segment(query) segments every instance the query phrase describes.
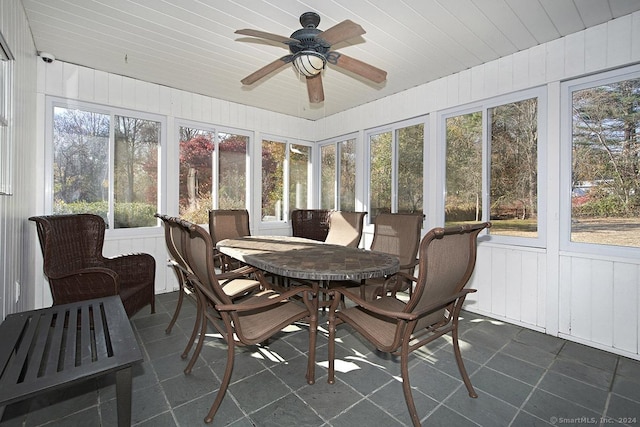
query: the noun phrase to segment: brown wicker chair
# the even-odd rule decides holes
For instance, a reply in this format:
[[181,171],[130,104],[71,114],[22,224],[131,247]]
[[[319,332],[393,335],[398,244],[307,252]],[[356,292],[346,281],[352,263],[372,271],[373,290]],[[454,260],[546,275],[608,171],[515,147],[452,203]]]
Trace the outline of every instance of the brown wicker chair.
[[[374,234],[370,250],[382,252],[397,256],[400,262],[400,271],[413,276],[415,268],[418,264],[417,256],[421,233],[422,223],[424,216],[419,214],[381,213],[376,216]],[[410,295],[412,290],[409,281],[403,279],[396,275],[386,278],[378,278],[368,279],[360,285],[360,297],[371,300],[376,296],[387,292],[387,288],[392,288],[396,291],[408,291]]]
[[329,230],[325,242],[350,247],[358,247],[362,236],[364,218],[368,212],[354,212],[332,211],[329,216]]
[[[409,378],[408,358],[411,352],[451,331],[454,355],[463,381],[470,397],[477,397],[464,366],[458,341],[458,317],[467,294],[476,290],[464,289],[474,270],[476,258],[477,235],[486,227],[490,227],[490,222],[449,228],[436,228],[428,232],[420,243],[419,277],[415,278],[405,273],[398,273],[416,285],[408,302],[401,301],[394,296],[384,295],[372,301],[367,301],[339,287],[329,292],[333,299],[329,312],[328,383],[334,384],[335,362],[335,343],[336,325],[343,323],[350,325],[379,350],[400,356],[400,368],[403,381],[402,386],[407,406],[414,426],[420,426],[420,421],[413,399]],[[337,312],[341,295],[353,301],[356,305]]]
[[74,214],[69,215],[34,216],[28,219],[35,222],[44,259],[44,272],[48,279],[54,304],[62,304],[112,295],[120,295],[127,314],[130,318],[144,306],[151,303],[151,312],[155,313],[155,259],[149,254],[130,254],[107,258],[102,255],[106,225],[102,217],[91,214]]
[[[236,345],[253,345],[263,342],[289,325],[306,318],[309,322],[309,351],[306,378],[309,385],[315,382],[315,348],[317,324],[317,299],[311,287],[299,287],[281,294],[267,288],[268,284],[262,281],[265,286],[263,290],[240,299],[232,300],[226,292],[220,282],[220,275],[216,274],[213,255],[213,246],[210,234],[200,226],[182,220],[183,225],[189,237],[186,247],[186,254],[189,266],[193,272],[189,277],[195,285],[201,307],[206,307],[204,313],[207,319],[222,336],[228,347],[225,372],[215,399],[208,414],[205,418],[205,422],[211,422],[223,399],[231,379]],[[206,335],[207,321],[202,321],[198,348],[202,347]],[[293,297],[302,297],[296,301]]]
[[329,216],[332,210],[318,209],[297,209],[291,211],[292,236],[306,238],[314,240],[325,241],[329,231]]
[[[245,209],[238,209],[236,210],[209,210],[209,232],[212,238],[214,246],[221,240],[242,237],[251,235],[250,231],[249,212]],[[228,271],[241,265],[238,261],[233,260],[216,250],[215,251],[215,256],[222,272]]]

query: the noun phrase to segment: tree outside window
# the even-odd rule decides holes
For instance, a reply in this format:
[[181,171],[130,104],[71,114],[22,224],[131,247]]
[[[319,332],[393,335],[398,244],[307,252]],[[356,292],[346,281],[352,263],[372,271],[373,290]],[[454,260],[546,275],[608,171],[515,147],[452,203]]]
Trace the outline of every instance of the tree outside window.
[[395,213],[423,213],[423,181],[424,121],[413,125],[399,124],[391,130],[369,134],[370,171],[369,192],[369,213],[371,222],[380,213],[390,212]]
[[480,221],[482,217],[482,112],[476,112],[467,114],[446,118],[446,174],[445,225],[451,225],[468,221]]
[[614,81],[572,92],[571,188],[571,233],[570,238],[571,242],[639,247],[640,213],[640,78],[620,81]]
[[355,182],[356,176],[355,139],[349,139],[323,145],[320,148],[321,161],[320,170],[321,175],[320,190],[320,205],[322,209],[330,209],[346,211],[355,211]]
[[289,211],[296,209],[303,209],[307,207],[308,193],[309,172],[311,157],[311,147],[294,144],[289,144],[289,166]]
[[[446,172],[445,225],[455,225],[467,222],[492,221],[491,235],[533,238],[538,237],[538,98],[531,98],[492,107],[486,107],[473,112],[446,118]],[[486,151],[487,163],[483,164],[483,155]],[[487,139],[482,138],[486,132]]]
[[156,221],[153,215],[157,210],[158,193],[157,189],[158,179],[158,148],[160,144],[160,123],[136,118],[115,115],[115,146],[114,185],[114,222],[115,228],[125,228],[149,226],[154,226]]
[[[248,136],[186,126],[180,126],[180,175],[179,208],[180,216],[196,223],[203,224],[208,223],[208,211],[213,208],[224,209],[246,209],[246,180]],[[215,169],[219,172],[214,176]]]
[[[153,215],[158,209],[158,162],[161,122],[129,116],[102,113],[81,109],[77,109],[55,106],[53,113],[53,214],[76,213],[94,213],[103,217],[109,226],[120,228],[155,226],[156,220]],[[111,142],[113,141],[114,159],[110,159]],[[114,122],[112,138],[109,130]]]
[[489,109],[491,122],[490,129],[491,159],[490,174],[490,216],[492,223],[491,234],[496,235],[514,235],[522,237],[537,237],[538,200],[537,183],[538,175],[537,164],[538,152],[537,99],[534,98],[504,105]]
[[339,156],[340,161],[339,168],[339,181],[338,185],[339,191],[339,200],[340,204],[335,208],[344,211],[355,211],[356,207],[355,205],[356,199],[355,191],[356,189],[356,140],[354,139],[338,142]]
[[284,221],[284,171],[286,156],[286,144],[275,141],[264,140],[262,143],[262,203],[261,212],[262,221]]
[[262,200],[261,213],[262,221],[268,222],[288,220],[287,216],[292,209],[304,209],[308,207],[308,200],[310,180],[311,147],[306,145],[269,140],[262,140],[262,191],[261,196]]
[[328,144],[320,147],[320,155],[321,159],[320,172],[320,209],[334,209],[336,204],[337,176],[337,172],[336,167],[337,163],[336,154],[337,148],[336,144]]

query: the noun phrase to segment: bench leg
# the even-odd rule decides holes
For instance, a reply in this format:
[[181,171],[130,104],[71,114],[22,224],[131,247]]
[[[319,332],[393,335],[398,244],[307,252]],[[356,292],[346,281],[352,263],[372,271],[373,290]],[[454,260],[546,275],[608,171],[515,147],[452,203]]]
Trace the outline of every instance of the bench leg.
[[132,367],[126,367],[128,368],[121,369],[116,372],[116,393],[117,407],[118,427],[127,427],[131,426],[131,414],[132,392]]

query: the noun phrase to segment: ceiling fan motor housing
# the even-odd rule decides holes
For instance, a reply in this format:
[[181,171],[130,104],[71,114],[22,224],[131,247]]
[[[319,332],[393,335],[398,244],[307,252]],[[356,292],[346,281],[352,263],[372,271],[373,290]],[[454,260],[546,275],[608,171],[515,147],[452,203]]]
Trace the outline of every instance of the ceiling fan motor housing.
[[326,54],[330,51],[330,46],[320,38],[316,36],[323,31],[316,28],[320,21],[319,15],[313,12],[306,12],[300,16],[300,22],[303,27],[291,34],[291,38],[298,40],[300,43],[288,45],[293,56],[292,60],[295,67],[299,72],[307,77],[314,76],[323,70],[326,63]]
[[289,45],[291,53],[295,54],[301,51],[313,51],[324,55],[330,50],[330,46],[325,43],[321,38],[315,36],[323,31],[316,28],[302,28],[291,34],[291,38],[301,41],[299,44],[291,44]]

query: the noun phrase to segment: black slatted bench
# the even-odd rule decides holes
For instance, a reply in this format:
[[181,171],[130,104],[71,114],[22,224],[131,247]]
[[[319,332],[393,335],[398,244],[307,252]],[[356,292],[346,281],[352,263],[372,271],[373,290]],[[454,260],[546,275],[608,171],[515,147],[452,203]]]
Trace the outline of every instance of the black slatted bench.
[[49,391],[115,372],[116,378],[117,413],[119,426],[131,426],[132,365],[142,360],[142,354],[119,296],[106,297],[8,315],[0,327],[0,414],[0,418],[6,405]]

